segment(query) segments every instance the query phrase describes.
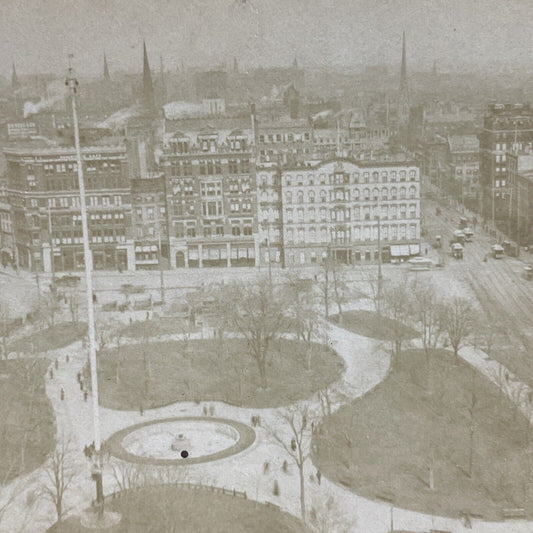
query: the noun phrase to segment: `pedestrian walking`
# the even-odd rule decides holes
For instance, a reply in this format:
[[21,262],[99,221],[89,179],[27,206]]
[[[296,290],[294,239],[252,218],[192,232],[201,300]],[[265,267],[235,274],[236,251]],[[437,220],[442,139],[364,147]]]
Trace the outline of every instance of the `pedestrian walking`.
[[144,410],[142,404],[141,404],[139,408],[140,415],[143,416],[144,414]]
[[69,356],[67,353],[66,358],[66,363],[69,363]]
[[261,426],[261,419],[260,415],[257,415],[257,425],[260,426]]
[[50,369],[49,372],[50,379],[53,379],[54,375],[53,373],[53,369]]
[[84,397],[84,401],[87,402],[88,396],[88,392],[86,391],[85,390],[83,395]]
[[251,417],[251,423],[253,427],[256,427],[256,417],[257,416],[253,415]]
[[318,482],[319,486],[321,483],[321,474],[320,470],[317,469],[316,474],[316,478]]
[[60,393],[60,397],[61,401],[63,401],[65,397],[65,393],[63,388],[61,388]]
[[81,383],[81,374],[80,370],[77,374],[77,379],[78,383]]
[[57,358],[55,361],[55,366],[56,370],[58,369],[59,365]]
[[268,461],[265,461],[263,467],[263,472],[265,476],[268,473],[270,465]]
[[207,406],[204,405],[203,408],[203,416],[207,416],[208,414]]

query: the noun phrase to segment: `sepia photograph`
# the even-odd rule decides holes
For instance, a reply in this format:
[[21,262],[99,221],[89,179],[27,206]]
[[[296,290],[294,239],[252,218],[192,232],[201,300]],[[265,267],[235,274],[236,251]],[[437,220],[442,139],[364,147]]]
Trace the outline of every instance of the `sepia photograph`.
[[533,2],[523,0],[0,0],[0,533],[533,533]]

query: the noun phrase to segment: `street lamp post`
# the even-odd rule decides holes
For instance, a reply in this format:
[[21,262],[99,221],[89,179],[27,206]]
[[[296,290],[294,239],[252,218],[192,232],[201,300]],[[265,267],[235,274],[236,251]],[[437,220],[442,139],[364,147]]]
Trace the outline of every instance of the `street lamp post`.
[[86,294],[88,314],[88,325],[89,357],[91,378],[92,396],[93,422],[94,450],[93,479],[96,485],[96,500],[99,518],[103,517],[103,508],[104,502],[102,476],[102,467],[100,455],[101,443],[99,409],[98,382],[97,374],[96,357],[95,320],[94,314],[92,279],[92,259],[89,244],[89,235],[87,219],[87,211],[83,170],[79,133],[79,128],[76,105],[78,82],[74,75],[71,63],[72,55],[69,55],[69,66],[66,84],[69,89],[71,96],[75,145],[77,162],[78,182],[80,194],[80,201],[86,284]]
[[377,297],[377,301],[378,315],[382,314],[381,313],[381,301],[382,283],[383,279],[382,274],[382,258],[381,235],[381,227],[379,209],[379,203],[378,205],[377,226],[378,248],[378,280]]
[[161,235],[161,229],[159,229],[158,236],[158,260],[160,275],[160,286],[161,300],[161,304],[164,305],[165,303],[164,280],[164,275],[163,270],[162,259],[161,242],[162,244]]
[[272,290],[272,274],[271,259],[271,255],[270,240],[268,236],[266,239],[268,258],[268,267],[269,285]]

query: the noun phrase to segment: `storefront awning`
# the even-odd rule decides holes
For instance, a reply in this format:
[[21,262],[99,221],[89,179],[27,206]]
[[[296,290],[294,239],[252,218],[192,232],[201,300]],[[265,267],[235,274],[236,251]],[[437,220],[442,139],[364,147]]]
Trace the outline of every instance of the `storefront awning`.
[[391,245],[390,249],[390,253],[392,257],[409,257],[410,255],[410,250],[409,245]]

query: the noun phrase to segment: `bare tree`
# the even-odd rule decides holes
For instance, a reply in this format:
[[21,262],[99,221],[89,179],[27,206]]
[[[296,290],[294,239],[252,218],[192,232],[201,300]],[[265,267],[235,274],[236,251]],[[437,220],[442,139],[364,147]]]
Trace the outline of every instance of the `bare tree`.
[[442,311],[442,326],[444,331],[447,335],[449,342],[453,349],[456,363],[458,359],[458,352],[468,336],[472,332],[473,326],[473,309],[470,303],[467,299],[459,297],[455,297],[452,301],[445,304]]
[[224,311],[233,330],[242,335],[246,340],[252,356],[257,364],[261,386],[264,390],[268,386],[267,375],[267,363],[270,349],[274,341],[279,338],[286,328],[287,319],[286,314],[286,298],[282,288],[272,288],[267,281],[262,279],[256,284],[239,283],[229,286],[220,293],[221,302],[219,308]]
[[345,516],[332,495],[326,498],[321,495],[313,498],[312,507],[310,513],[310,524],[314,531],[318,533],[328,533],[332,532],[341,533],[349,533],[354,530],[356,524],[356,520]]
[[18,368],[22,370],[25,387],[24,389],[28,399],[26,415],[21,421],[22,427],[22,441],[20,444],[20,460],[19,471],[22,472],[25,467],[26,453],[28,445],[28,441],[31,434],[40,428],[41,421],[34,418],[34,410],[38,389],[41,382],[41,378],[39,374],[39,361],[36,359],[22,359]]
[[49,327],[54,326],[57,314],[59,313],[61,309],[57,296],[54,292],[49,292],[41,295],[39,308],[41,316]]
[[71,316],[72,322],[78,322],[79,316],[79,309],[81,302],[81,296],[79,290],[76,288],[69,292],[67,298],[68,305]]
[[279,414],[285,431],[284,434],[268,426],[267,429],[273,438],[275,443],[283,449],[291,458],[298,468],[299,475],[301,516],[304,521],[306,520],[305,483],[304,469],[306,461],[310,458],[311,439],[312,435],[309,405],[303,401],[302,403],[286,408]]
[[332,393],[330,387],[326,387],[318,392],[318,396],[323,417],[325,417],[332,414]]
[[147,471],[145,465],[133,463],[129,463],[118,461],[111,464],[111,469],[112,475],[120,491],[124,491],[136,488],[143,487],[147,481]]
[[399,356],[403,344],[408,337],[407,327],[412,314],[412,295],[408,284],[405,280],[401,280],[384,288],[382,295],[382,299],[384,306],[384,311],[388,317],[392,320],[394,355]]
[[66,511],[64,504],[65,495],[71,490],[71,485],[75,476],[75,471],[72,465],[70,443],[68,440],[62,439],[57,445],[45,467],[46,481],[43,482],[41,489],[43,496],[50,501],[51,501],[55,508],[58,522],[60,523]]
[[338,307],[339,323],[342,323],[343,317],[343,304],[347,302],[349,298],[349,290],[346,278],[346,270],[342,264],[330,258],[325,258],[322,263],[322,276],[319,284],[323,297],[326,318],[329,318],[329,304],[332,299]]
[[[3,488],[0,500],[0,531],[7,531],[4,527],[6,520],[6,516],[18,497],[20,497],[29,486],[31,481],[24,481],[21,483],[13,484],[8,487],[7,484],[16,473],[18,466],[18,461],[15,455],[6,460],[3,476],[0,480],[0,487]],[[17,510],[16,517],[18,526],[14,526],[13,521],[9,525],[9,531],[13,533],[21,533],[26,530],[27,523],[30,516],[30,512],[37,500],[33,491],[27,491],[25,500],[26,508],[23,512],[21,506],[17,506]]]
[[417,283],[412,285],[413,303],[413,317],[420,327],[422,342],[426,360],[427,381],[426,385],[429,392],[432,386],[431,353],[435,349],[442,331],[442,316],[441,309],[438,303],[438,298],[434,287],[428,283]]
[[0,334],[2,338],[2,350],[3,356],[6,360],[8,357],[8,341],[13,332],[12,320],[9,305],[7,302],[0,302]]
[[319,314],[315,307],[315,296],[312,286],[304,283],[296,277],[290,271],[286,285],[288,300],[288,310],[294,322],[294,329],[298,339],[304,341],[306,348],[305,352],[306,358],[306,369],[310,372],[313,347],[313,337],[318,329],[319,321]]

